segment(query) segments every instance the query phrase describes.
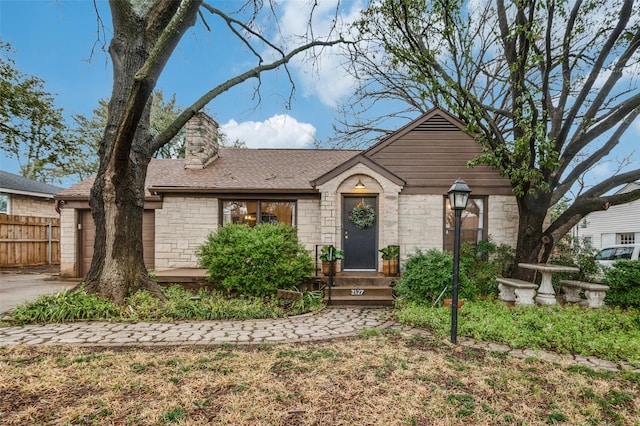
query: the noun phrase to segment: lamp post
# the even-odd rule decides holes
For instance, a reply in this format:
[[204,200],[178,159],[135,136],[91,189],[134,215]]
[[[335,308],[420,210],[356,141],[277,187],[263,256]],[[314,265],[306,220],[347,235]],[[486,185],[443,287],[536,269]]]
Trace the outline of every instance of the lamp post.
[[458,289],[459,267],[461,213],[466,207],[469,195],[471,191],[467,184],[461,179],[457,179],[448,191],[450,206],[454,211],[455,215],[454,236],[454,253],[453,276],[452,302],[451,339],[452,344],[457,344],[457,327],[458,305]]

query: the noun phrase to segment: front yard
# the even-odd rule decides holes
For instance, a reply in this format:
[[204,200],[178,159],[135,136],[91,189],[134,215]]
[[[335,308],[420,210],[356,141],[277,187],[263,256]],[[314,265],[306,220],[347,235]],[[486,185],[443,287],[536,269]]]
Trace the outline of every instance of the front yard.
[[261,346],[244,349],[232,347],[98,350],[67,347],[13,347],[0,349],[0,424],[128,424],[143,425],[170,424],[193,425],[211,424],[234,425],[412,425],[445,424],[532,425],[538,424],[635,425],[640,417],[640,375],[629,372],[594,371],[583,367],[565,367],[534,359],[521,360],[500,354],[451,346],[439,339],[427,339],[395,330],[368,330],[356,338],[310,344]]

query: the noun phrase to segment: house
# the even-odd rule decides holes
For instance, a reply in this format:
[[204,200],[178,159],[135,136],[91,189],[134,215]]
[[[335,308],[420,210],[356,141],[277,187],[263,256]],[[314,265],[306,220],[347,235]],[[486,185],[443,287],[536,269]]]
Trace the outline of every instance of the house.
[[[217,124],[204,114],[198,114],[186,126],[186,159],[153,159],[148,168],[144,222],[144,252],[146,266],[157,270],[197,267],[196,249],[213,230],[231,223],[284,222],[297,227],[300,240],[312,252],[320,245],[333,244],[345,251],[345,258],[340,267],[344,271],[377,271],[383,268],[378,249],[390,245],[400,245],[402,259],[417,249],[447,249],[453,246],[453,214],[448,206],[447,191],[457,178],[463,178],[473,191],[462,221],[462,240],[476,241],[490,237],[496,242],[515,245],[518,221],[517,205],[509,181],[487,166],[467,167],[467,162],[481,153],[481,147],[463,131],[463,124],[445,111],[433,109],[364,151],[344,150],[252,149],[217,147]],[[61,274],[82,277],[89,269],[93,247],[94,230],[88,202],[92,179],[88,179],[62,192],[56,197],[61,204]],[[369,226],[359,227],[351,221],[353,210],[360,202],[372,207],[376,218]]]
[[[586,216],[573,230],[573,235],[589,243],[597,250],[613,245],[626,244],[635,244],[640,243],[640,200],[636,200],[628,203],[612,206],[606,210],[593,212]],[[640,187],[640,181],[627,184],[616,193],[623,193],[639,189]]]
[[55,194],[63,189],[4,171],[0,171],[0,267],[20,267],[59,263],[59,214],[56,210]]
[[55,208],[56,204],[53,196],[63,190],[61,188],[40,182],[0,170],[0,214],[23,216],[46,217],[57,218],[59,215]]

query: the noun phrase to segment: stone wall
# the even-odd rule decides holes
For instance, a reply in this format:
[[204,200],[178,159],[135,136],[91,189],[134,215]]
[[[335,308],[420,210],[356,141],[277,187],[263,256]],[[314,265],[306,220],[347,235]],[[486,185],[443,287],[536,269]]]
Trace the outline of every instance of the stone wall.
[[155,268],[159,270],[170,268],[193,268],[198,266],[198,259],[196,255],[197,248],[205,241],[207,236],[218,228],[219,220],[218,215],[219,203],[217,198],[204,196],[190,197],[166,196],[163,200],[163,208],[155,210]]
[[297,201],[297,232],[299,241],[311,252],[312,256],[315,256],[315,246],[322,244],[321,233],[320,200],[316,199],[302,199]]
[[497,244],[506,244],[515,248],[517,241],[517,237],[519,218],[517,202],[514,196],[499,196],[495,195],[488,198],[488,236]]
[[[444,197],[440,195],[401,195],[399,200],[400,206],[400,243],[402,260],[406,259],[406,255],[413,253],[418,249],[424,250],[433,249],[443,250],[444,204]],[[497,244],[505,244],[515,247],[517,240],[518,216],[518,210],[515,197],[493,195],[488,197],[486,234]]]
[[52,199],[47,199],[22,195],[13,194],[9,194],[10,200],[10,214],[14,215],[25,216],[48,217],[53,217],[58,218],[59,216],[55,209],[55,201]]
[[78,273],[76,266],[77,252],[77,236],[78,210],[71,208],[62,208],[60,215],[60,273],[62,277],[77,277]]
[[186,123],[185,130],[185,155],[186,163],[185,167],[189,169],[202,169],[217,156],[219,146],[218,141],[218,124],[205,113],[199,112]]
[[[385,177],[367,167],[363,164],[356,164],[355,166],[318,187],[322,197],[321,206],[321,244],[335,244],[339,249],[341,245],[342,213],[342,195],[378,195],[378,248],[383,246],[400,244],[398,199],[402,187],[392,182]],[[354,188],[359,179],[364,184],[366,189],[360,190]],[[380,269],[383,263],[378,262]]]
[[399,222],[400,235],[401,259],[404,260],[408,254],[412,254],[418,249],[424,250],[433,249],[437,249],[442,250],[443,246],[444,203],[444,199],[442,195],[401,195],[399,199],[400,223]]

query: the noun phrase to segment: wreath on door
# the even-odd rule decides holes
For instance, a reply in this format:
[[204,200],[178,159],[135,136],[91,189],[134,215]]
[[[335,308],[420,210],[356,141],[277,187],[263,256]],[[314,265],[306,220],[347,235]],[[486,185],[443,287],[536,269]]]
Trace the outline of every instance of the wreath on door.
[[360,229],[364,229],[372,227],[375,223],[376,217],[376,213],[373,207],[361,201],[351,211],[348,216],[349,220]]

